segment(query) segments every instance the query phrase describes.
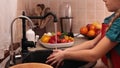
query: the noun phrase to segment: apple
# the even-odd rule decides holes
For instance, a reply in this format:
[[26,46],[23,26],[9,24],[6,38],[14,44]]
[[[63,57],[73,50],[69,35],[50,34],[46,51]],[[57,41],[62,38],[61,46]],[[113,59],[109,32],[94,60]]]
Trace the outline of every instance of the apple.
[[87,24],[87,28],[89,29],[91,25],[92,24]]
[[55,43],[55,40],[51,39],[49,39],[48,43]]

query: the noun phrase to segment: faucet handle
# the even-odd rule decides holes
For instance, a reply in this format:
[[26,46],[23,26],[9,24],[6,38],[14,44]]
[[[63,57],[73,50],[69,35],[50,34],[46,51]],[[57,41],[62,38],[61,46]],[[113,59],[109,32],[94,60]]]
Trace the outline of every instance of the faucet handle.
[[32,41],[27,41],[25,42],[26,46],[27,47],[35,47],[35,43]]

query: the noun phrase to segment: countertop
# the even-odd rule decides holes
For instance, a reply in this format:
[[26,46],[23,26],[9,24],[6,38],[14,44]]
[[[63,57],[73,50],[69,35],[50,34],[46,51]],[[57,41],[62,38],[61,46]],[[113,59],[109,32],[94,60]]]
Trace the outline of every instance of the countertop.
[[[88,39],[83,36],[76,36],[78,37],[74,37],[74,44],[70,47],[78,45],[88,40]],[[46,48],[42,46],[44,45],[39,45],[41,44],[37,43],[36,48],[30,48],[27,50],[31,51],[42,50],[46,50],[50,48]],[[89,63],[85,65],[84,64],[84,68],[90,68],[88,67],[92,66],[96,64],[96,62],[91,62]],[[66,48],[61,48],[59,49],[64,49],[69,47],[64,47]]]
[[[74,37],[74,44],[70,47],[78,45],[88,40],[89,39],[84,38],[86,37],[80,36],[76,36],[78,37]],[[42,45],[38,43],[37,43],[35,48],[28,48],[29,52],[30,51],[42,50],[46,50],[51,48],[47,48]],[[5,59],[0,65],[3,67],[1,68],[5,68],[4,67],[5,62],[9,59]],[[66,48],[61,48],[64,49],[69,47],[64,47]]]

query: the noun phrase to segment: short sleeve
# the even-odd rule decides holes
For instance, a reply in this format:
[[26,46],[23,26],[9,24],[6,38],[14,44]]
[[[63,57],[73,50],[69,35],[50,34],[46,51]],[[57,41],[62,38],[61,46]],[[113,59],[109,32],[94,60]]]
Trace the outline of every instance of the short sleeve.
[[120,18],[119,18],[115,20],[108,31],[107,30],[106,35],[110,40],[116,42],[114,41],[119,42],[120,42]]

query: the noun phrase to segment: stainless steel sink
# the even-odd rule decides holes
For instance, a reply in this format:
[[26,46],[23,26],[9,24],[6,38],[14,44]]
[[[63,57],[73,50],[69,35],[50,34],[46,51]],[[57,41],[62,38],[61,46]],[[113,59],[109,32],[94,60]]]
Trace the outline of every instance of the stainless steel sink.
[[[38,51],[33,51],[28,53],[27,55],[22,58],[17,58],[16,60],[16,64],[23,63],[37,62],[38,63],[46,63],[44,62],[48,59],[46,59],[52,52],[52,50],[36,50]],[[64,65],[61,67],[59,68],[76,68],[81,67],[89,63],[87,62],[80,61],[68,60],[64,60]],[[11,61],[7,60],[9,61],[7,62],[5,68],[9,68],[10,64],[8,63]],[[92,64],[91,67],[93,66]]]

